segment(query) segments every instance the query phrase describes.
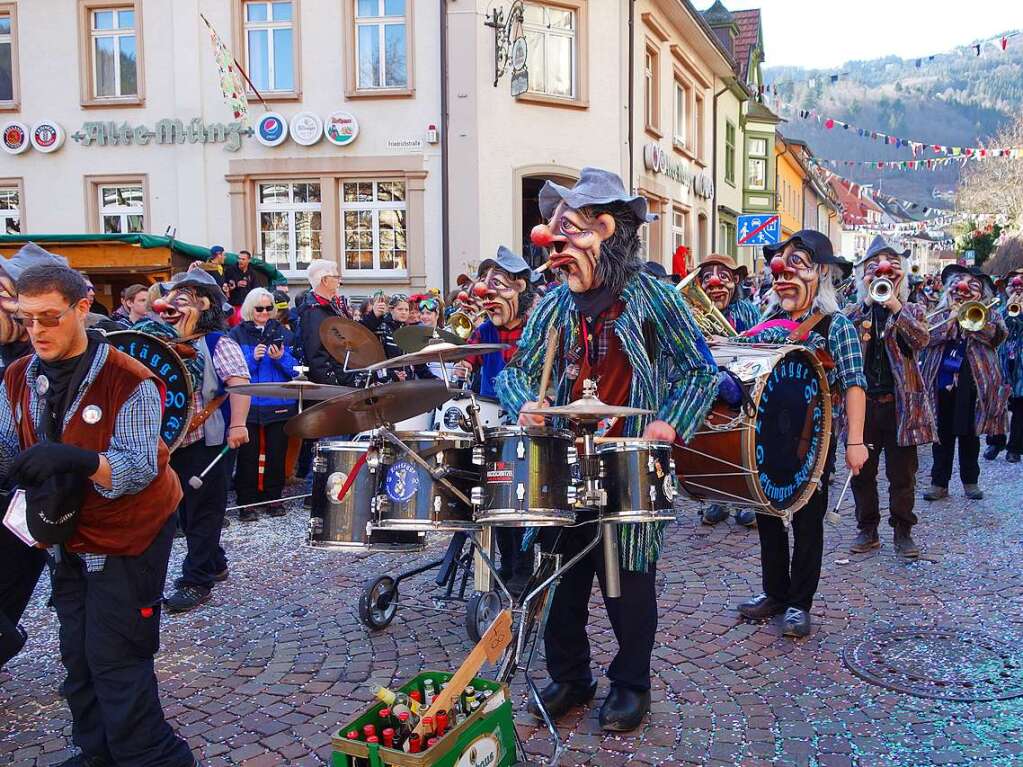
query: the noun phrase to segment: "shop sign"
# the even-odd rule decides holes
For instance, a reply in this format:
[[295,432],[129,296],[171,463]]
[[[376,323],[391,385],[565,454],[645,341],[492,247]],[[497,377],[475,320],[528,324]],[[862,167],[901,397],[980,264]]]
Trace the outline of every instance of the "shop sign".
[[4,123],[0,129],[0,140],[3,150],[10,154],[14,155],[19,154],[27,150],[30,144],[29,131],[27,126],[20,122],[13,120],[9,120]]
[[646,169],[654,173],[664,175],[676,181],[687,191],[691,191],[700,197],[710,199],[714,194],[714,183],[712,174],[706,168],[695,174],[690,170],[688,164],[676,160],[656,143],[649,143],[644,146],[643,158]]
[[336,111],[331,114],[326,121],[324,130],[326,138],[332,143],[342,147],[347,146],[354,142],[359,133],[359,124],[354,115],[345,111]]
[[422,152],[424,148],[424,143],[422,138],[411,138],[394,138],[386,140],[386,146],[388,150],[403,152]]
[[84,146],[145,146],[150,144],[223,143],[226,151],[235,152],[241,148],[242,136],[253,136],[253,128],[244,128],[241,122],[222,123],[218,122],[208,123],[197,117],[192,119],[187,125],[178,119],[162,119],[152,127],[142,124],[133,126],[127,122],[118,124],[113,121],[84,122],[81,129],[72,134],[70,138]]
[[284,116],[276,112],[267,112],[260,116],[255,128],[255,136],[258,142],[264,146],[275,147],[284,142],[288,136],[288,124]]
[[319,116],[312,112],[307,111],[296,114],[291,120],[290,133],[293,140],[303,146],[311,146],[320,141],[323,136],[323,121]]
[[510,80],[511,92],[512,97],[517,97],[525,93],[528,89],[528,69],[524,69],[512,73]]
[[30,139],[33,147],[37,150],[44,153],[50,153],[59,149],[64,143],[66,134],[62,127],[54,121],[45,119],[36,122],[32,128]]

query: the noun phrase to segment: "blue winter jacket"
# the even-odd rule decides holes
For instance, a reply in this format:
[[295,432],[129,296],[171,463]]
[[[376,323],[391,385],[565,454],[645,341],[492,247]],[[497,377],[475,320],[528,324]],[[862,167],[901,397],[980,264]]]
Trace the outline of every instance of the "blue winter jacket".
[[[244,321],[230,331],[230,337],[239,344],[248,364],[251,383],[283,382],[291,380],[297,374],[293,368],[297,363],[292,353],[293,338],[291,332],[275,320],[269,320],[262,331],[251,321]],[[270,423],[288,419],[297,412],[297,404],[295,400],[261,397],[253,397],[247,419],[248,423],[259,424]],[[258,362],[254,356],[255,347],[261,343],[283,346],[283,355],[278,359],[273,359],[266,353]]]

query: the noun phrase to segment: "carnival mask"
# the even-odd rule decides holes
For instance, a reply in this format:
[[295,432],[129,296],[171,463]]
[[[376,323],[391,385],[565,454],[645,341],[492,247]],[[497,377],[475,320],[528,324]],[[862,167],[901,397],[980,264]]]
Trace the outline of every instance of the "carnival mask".
[[711,264],[701,268],[699,275],[700,285],[719,311],[723,311],[731,302],[736,289],[735,274],[726,266],[719,264]]
[[532,242],[536,245],[549,248],[551,252],[550,268],[561,270],[566,276],[570,290],[574,292],[584,292],[601,285],[598,269],[602,243],[614,235],[616,227],[615,218],[607,212],[592,217],[579,210],[570,208],[563,202],[556,208],[550,221],[535,227],[531,234]]
[[195,334],[201,314],[210,308],[210,300],[188,288],[179,288],[173,290],[161,299],[153,302],[153,308],[160,316],[163,321],[174,327],[180,337],[186,338]]
[[954,303],[964,303],[970,301],[981,301],[984,296],[984,286],[982,280],[976,277],[959,273],[950,279],[947,289],[950,293],[950,300]]
[[817,294],[820,281],[820,274],[809,253],[798,242],[787,245],[782,253],[771,260],[771,268],[773,275],[773,289],[778,297],[782,310],[791,315],[801,315],[810,309]]
[[901,257],[896,254],[881,253],[865,262],[864,267],[863,280],[864,284],[868,289],[875,279],[884,278],[891,280],[896,296],[904,276],[903,266]]
[[11,315],[17,314],[18,304],[17,294],[14,282],[5,274],[0,274],[0,344],[9,344],[27,339],[27,333],[24,327],[15,323]]
[[490,267],[482,277],[481,284],[486,285],[486,291],[483,296],[483,308],[487,313],[492,323],[498,327],[505,327],[510,329],[518,326],[522,320],[520,313],[520,295],[527,289],[526,281],[522,279],[516,279],[502,269],[495,267]]

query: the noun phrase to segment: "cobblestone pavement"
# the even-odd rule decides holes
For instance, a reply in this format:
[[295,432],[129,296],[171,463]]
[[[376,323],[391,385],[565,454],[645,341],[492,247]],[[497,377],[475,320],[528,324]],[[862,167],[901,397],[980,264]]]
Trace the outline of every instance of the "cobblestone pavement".
[[[760,589],[757,534],[727,522],[710,529],[699,524],[694,505],[687,503],[667,535],[668,544],[659,569],[660,625],[654,663],[653,711],[642,729],[626,737],[601,734],[595,708],[574,710],[561,724],[567,747],[562,764],[741,765],[1023,765],[1023,698],[979,703],[951,702],[910,696],[862,681],[843,665],[842,648],[876,626],[952,627],[990,635],[1017,660],[1023,629],[1023,522],[1020,515],[1023,467],[1000,462],[983,464],[984,501],[968,502],[955,482],[951,498],[931,505],[919,500],[917,538],[926,554],[915,564],[895,559],[886,527],[881,550],[858,556],[845,553],[855,531],[848,498],[840,525],[827,527],[823,579],[814,610],[815,632],[798,643],[781,637],[777,624],[751,625],[738,620],[733,605]],[[213,601],[195,613],[163,620],[163,648],[157,663],[166,714],[209,765],[319,764],[328,758],[330,731],[369,698],[368,680],[401,681],[424,668],[451,669],[470,650],[460,604],[449,615],[426,610],[428,575],[409,585],[408,600],[389,629],[371,635],[357,620],[357,598],[366,579],[424,561],[444,545],[440,539],[423,555],[343,555],[308,549],[301,544],[306,516],[297,505],[284,518],[232,525],[223,536],[231,561],[231,578],[216,588]],[[0,763],[28,767],[57,763],[71,754],[69,714],[57,691],[62,677],[55,639],[56,620],[44,605],[47,589],[40,587],[24,620],[32,635],[29,648],[0,675]],[[519,726],[531,762],[540,762],[552,747],[524,710],[524,687],[519,679],[514,686]],[[595,666],[605,666],[617,646],[595,596],[591,623]],[[1005,683],[1023,685],[1019,663]],[[182,541],[175,542],[172,573],[180,563]],[[607,681],[601,678],[597,703],[607,691]]]

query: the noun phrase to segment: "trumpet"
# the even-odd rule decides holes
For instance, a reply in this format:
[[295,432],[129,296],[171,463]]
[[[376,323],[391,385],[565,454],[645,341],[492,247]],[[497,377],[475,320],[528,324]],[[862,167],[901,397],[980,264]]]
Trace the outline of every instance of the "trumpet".
[[[955,319],[962,330],[972,332],[980,331],[987,323],[992,308],[999,303],[1000,299],[996,297],[987,302],[975,301],[968,301],[959,306],[955,313],[938,323],[929,327],[930,332]],[[927,316],[931,316],[946,310],[940,310]]]
[[486,310],[481,310],[473,315],[460,310],[453,313],[448,319],[444,327],[445,330],[457,336],[463,340],[468,340],[472,333],[480,316],[486,313]]
[[910,268],[911,273],[914,275],[920,274],[921,270],[921,265],[918,263],[913,263]]
[[1019,317],[1023,312],[1023,304],[1017,298],[1006,305],[1006,315],[1011,318]]
[[721,312],[717,308],[709,297],[696,280],[699,272],[695,270],[675,286],[676,290],[681,293],[692,310],[694,320],[701,331],[706,336],[716,335],[735,338],[738,334]]
[[889,279],[885,277],[878,277],[873,279],[869,287],[868,292],[871,301],[877,304],[884,304],[891,298],[894,292],[894,283]]

